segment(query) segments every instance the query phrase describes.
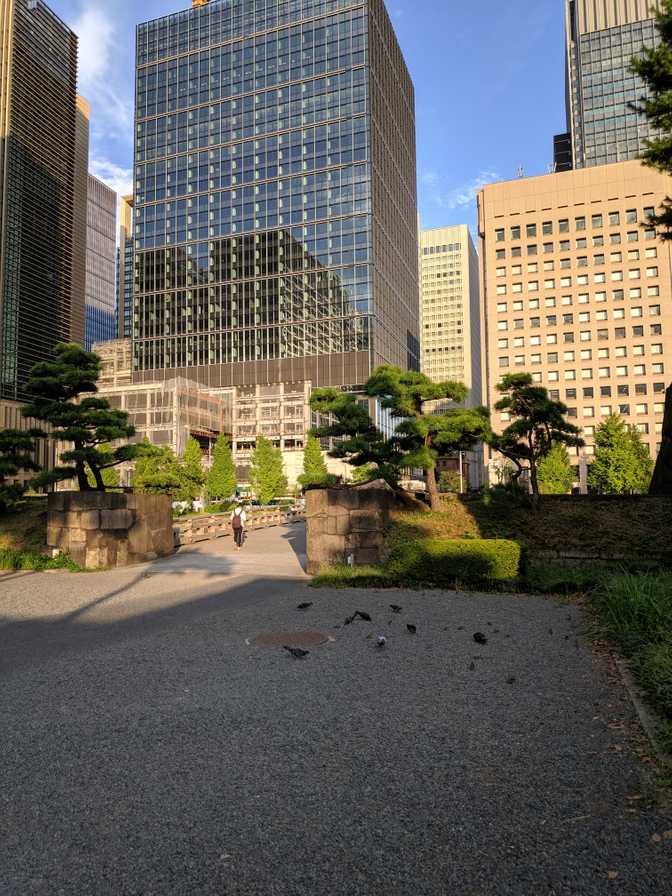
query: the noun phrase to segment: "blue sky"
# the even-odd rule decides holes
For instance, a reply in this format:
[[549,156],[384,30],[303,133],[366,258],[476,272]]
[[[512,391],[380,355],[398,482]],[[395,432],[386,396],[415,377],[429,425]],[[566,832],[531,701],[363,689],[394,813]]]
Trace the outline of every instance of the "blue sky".
[[[514,178],[520,165],[527,175],[544,173],[552,160],[552,134],[564,130],[564,67],[563,54],[564,0],[484,0],[468,3],[439,0],[388,0],[388,8],[415,85],[416,95],[419,211],[423,227],[475,222],[475,190],[485,182]],[[109,0],[99,7],[79,0],[50,0],[49,5],[80,37],[80,91],[92,104],[91,171],[121,192],[130,190],[132,161],[133,71],[134,33],[136,23],[188,7],[190,0],[147,0],[142,4],[128,0]]]

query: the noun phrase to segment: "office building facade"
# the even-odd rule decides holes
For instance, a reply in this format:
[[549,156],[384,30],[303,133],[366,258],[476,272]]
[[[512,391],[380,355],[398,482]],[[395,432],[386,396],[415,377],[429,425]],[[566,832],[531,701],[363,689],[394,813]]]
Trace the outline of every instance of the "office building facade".
[[656,47],[660,41],[651,11],[659,4],[654,0],[566,0],[566,78],[568,130],[571,134],[573,168],[581,168],[638,158],[644,149],[646,139],[656,135],[644,116],[631,109],[628,104],[639,101],[646,92],[643,82],[630,71],[630,63],[645,47]]
[[[616,413],[638,429],[652,456],[657,454],[663,418],[665,390],[672,368],[672,316],[671,249],[646,222],[649,214],[672,189],[672,178],[632,161],[485,186],[478,195],[481,285],[483,300],[483,371],[486,398],[492,409],[500,396],[495,388],[503,373],[526,372],[568,406],[570,420],[581,428],[587,445],[580,453],[588,463],[594,451],[593,438],[597,424]],[[500,433],[507,425],[507,415],[493,410],[493,428]]]
[[77,38],[41,0],[0,0],[0,277],[0,398],[21,400],[30,368],[38,361],[51,358],[54,345],[60,340],[83,339],[84,296],[75,294],[72,283],[79,278],[74,252],[77,110],[76,91],[77,65]]
[[183,375],[211,387],[311,381],[315,385],[361,385],[378,362],[419,368],[416,201],[413,87],[382,0],[233,0],[215,1],[138,26],[134,211],[134,378],[143,381]]
[[86,299],[86,349],[90,351],[94,342],[102,342],[116,338],[117,328],[116,305],[116,270],[117,262],[116,239],[116,217],[117,193],[92,175],[88,175],[87,207]]
[[133,195],[120,197],[120,219],[117,258],[117,338],[122,339],[130,339],[132,334],[133,302]]
[[434,381],[454,380],[465,383],[470,390],[469,405],[481,404],[481,378],[480,299],[478,257],[467,225],[421,230],[419,237],[421,304],[421,370]]

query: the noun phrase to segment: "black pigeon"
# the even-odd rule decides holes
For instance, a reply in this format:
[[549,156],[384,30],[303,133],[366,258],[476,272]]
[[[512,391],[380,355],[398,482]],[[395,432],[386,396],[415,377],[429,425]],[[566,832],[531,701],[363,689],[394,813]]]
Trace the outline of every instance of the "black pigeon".
[[464,626],[459,626],[457,630],[459,631],[463,631],[464,630]]
[[296,606],[297,611],[298,610],[306,610],[312,606],[314,602],[303,602]]
[[344,621],[344,625],[350,625],[353,621],[355,617],[354,615],[352,616],[346,617],[346,619]]
[[475,663],[472,661],[469,666],[469,670],[473,671],[474,669],[475,671]]
[[486,644],[488,639],[484,634],[480,632],[476,632],[473,636],[474,641],[479,644],[484,645]]
[[508,684],[514,684],[516,681],[516,677],[514,676],[509,676],[506,680]]
[[354,615],[353,618],[358,617],[364,621],[370,622],[372,621],[371,616],[366,612],[357,610]]
[[416,633],[417,629],[416,625],[408,623],[406,627],[409,633],[414,634]]
[[290,653],[294,658],[301,659],[309,655],[309,651],[299,648],[283,645],[283,649]]
[[401,613],[403,607],[402,607],[398,605],[393,604],[389,605],[393,613],[397,614]]

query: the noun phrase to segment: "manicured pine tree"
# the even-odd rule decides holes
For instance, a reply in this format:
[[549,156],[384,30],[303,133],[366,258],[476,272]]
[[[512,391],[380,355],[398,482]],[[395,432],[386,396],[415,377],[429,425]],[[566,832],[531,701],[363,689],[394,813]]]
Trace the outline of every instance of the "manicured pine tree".
[[253,492],[262,504],[267,505],[275,498],[286,493],[288,485],[283,469],[282,455],[280,450],[275,448],[269,440],[258,434],[256,441],[256,446],[252,454],[250,474],[250,482]]
[[207,475],[206,488],[209,500],[225,500],[234,495],[237,486],[236,469],[229,441],[224,434],[220,434],[217,439],[214,448],[212,465]]

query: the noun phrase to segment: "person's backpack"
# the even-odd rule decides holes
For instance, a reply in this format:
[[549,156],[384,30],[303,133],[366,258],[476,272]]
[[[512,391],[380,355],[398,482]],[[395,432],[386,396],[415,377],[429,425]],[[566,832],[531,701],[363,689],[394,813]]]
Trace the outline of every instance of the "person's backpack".
[[233,516],[232,523],[232,527],[234,530],[242,528],[242,511],[235,510]]

